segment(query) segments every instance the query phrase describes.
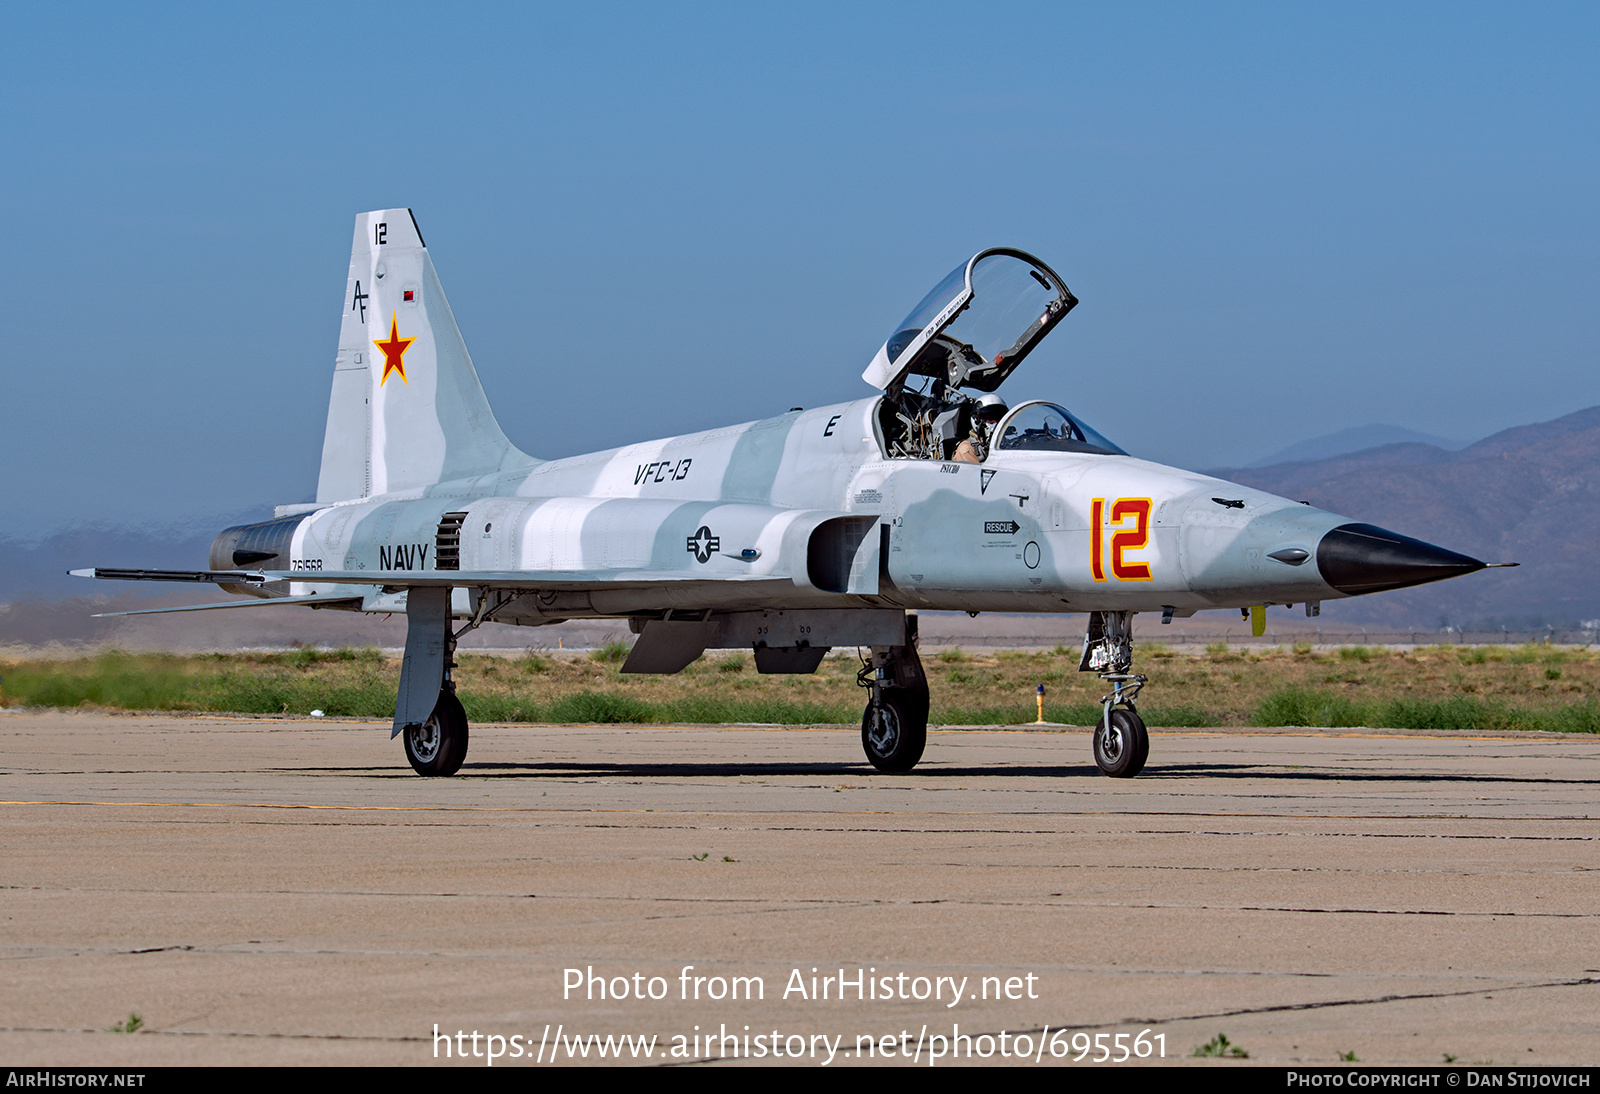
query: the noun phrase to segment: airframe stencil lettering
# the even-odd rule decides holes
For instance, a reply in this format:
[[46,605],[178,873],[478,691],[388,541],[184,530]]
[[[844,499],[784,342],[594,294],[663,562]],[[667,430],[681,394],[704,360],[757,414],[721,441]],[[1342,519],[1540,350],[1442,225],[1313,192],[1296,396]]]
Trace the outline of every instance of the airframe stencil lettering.
[[660,483],[666,481],[681,481],[687,477],[692,463],[692,458],[684,458],[675,462],[661,461],[653,462],[649,464],[637,465],[634,484]]
[[428,545],[424,543],[400,544],[392,546],[379,546],[379,562],[381,570],[421,570],[426,568],[427,562]]

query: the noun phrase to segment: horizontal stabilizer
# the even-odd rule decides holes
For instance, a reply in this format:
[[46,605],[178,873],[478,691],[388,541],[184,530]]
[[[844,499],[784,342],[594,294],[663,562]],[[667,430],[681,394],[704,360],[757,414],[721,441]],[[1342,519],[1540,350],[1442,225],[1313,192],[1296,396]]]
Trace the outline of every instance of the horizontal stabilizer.
[[248,571],[176,570],[158,570],[89,568],[68,571],[70,576],[115,580],[133,580],[225,584],[261,584],[268,580],[264,573]]
[[328,607],[337,605],[359,610],[363,598],[335,595],[319,594],[304,596],[245,600],[96,614],[92,618],[104,618],[212,610],[291,605],[304,605]]

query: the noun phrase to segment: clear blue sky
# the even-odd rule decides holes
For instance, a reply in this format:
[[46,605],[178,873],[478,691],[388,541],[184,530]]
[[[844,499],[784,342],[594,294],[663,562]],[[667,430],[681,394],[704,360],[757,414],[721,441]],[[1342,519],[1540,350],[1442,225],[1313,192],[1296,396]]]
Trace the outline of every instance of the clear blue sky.
[[1307,437],[1377,421],[1465,439],[1600,402],[1600,10],[1584,5],[1046,5],[46,5],[9,7],[0,52],[0,193],[5,241],[1,280],[0,512],[9,531],[82,519],[180,519],[313,494],[354,214],[373,207],[412,206],[501,422],[534,455],[563,455],[870,395],[858,375],[894,322],[952,265],[983,246],[1032,249],[1061,272],[1083,303],[1004,389],[1063,401],[1133,453],[1196,468],[1243,462]]

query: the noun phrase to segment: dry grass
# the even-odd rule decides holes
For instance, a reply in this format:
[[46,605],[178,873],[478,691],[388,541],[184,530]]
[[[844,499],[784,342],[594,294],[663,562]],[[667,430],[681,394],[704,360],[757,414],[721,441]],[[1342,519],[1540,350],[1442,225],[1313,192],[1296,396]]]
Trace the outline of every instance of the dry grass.
[[[1600,729],[1600,653],[1551,647],[1432,647],[1406,652],[1377,647],[1247,649],[1216,645],[1203,654],[1178,654],[1157,644],[1143,644],[1137,666],[1151,677],[1140,710],[1152,726],[1291,724],[1588,730]],[[470,716],[479,720],[567,721],[844,722],[857,721],[865,696],[855,683],[859,661],[853,652],[832,654],[811,676],[760,676],[747,653],[713,652],[676,676],[621,676],[617,650],[593,656],[531,653],[518,657],[462,653],[455,679]],[[330,715],[385,717],[392,711],[399,664],[375,650],[302,651],[193,656],[110,654],[72,660],[0,661],[0,702],[11,705],[304,714],[318,708]],[[932,687],[934,722],[949,724],[1007,724],[1033,721],[1035,688],[1046,686],[1046,719],[1082,725],[1093,719],[1104,687],[1093,674],[1077,672],[1078,652],[1061,649],[978,653],[930,649],[924,661]]]

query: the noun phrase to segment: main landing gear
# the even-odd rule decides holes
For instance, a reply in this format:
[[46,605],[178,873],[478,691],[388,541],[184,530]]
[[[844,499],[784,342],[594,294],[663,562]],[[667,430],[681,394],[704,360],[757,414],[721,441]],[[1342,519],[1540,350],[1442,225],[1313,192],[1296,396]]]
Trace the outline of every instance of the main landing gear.
[[1093,671],[1112,685],[1112,691],[1101,698],[1102,716],[1094,731],[1093,752],[1096,764],[1106,776],[1121,778],[1133,777],[1143,769],[1148,755],[1149,741],[1146,725],[1136,712],[1136,699],[1148,677],[1132,672],[1132,612],[1092,612],[1079,671]]
[[453,776],[464,762],[469,740],[469,725],[463,708],[452,687],[448,685],[439,694],[437,705],[424,724],[407,726],[402,735],[407,758],[414,770],[424,776]]
[[455,775],[463,763],[469,746],[469,724],[462,705],[457,696],[453,679],[454,655],[459,635],[451,633],[447,625],[443,653],[442,679],[434,709],[423,723],[407,725],[402,734],[407,759],[418,775],[445,777]]
[[858,684],[872,690],[862,718],[862,742],[867,758],[876,770],[886,773],[910,772],[924,751],[930,702],[928,682],[916,650],[916,615],[907,616],[906,646],[874,646],[858,675]]
[[480,595],[477,613],[461,631],[452,630],[449,588],[417,585],[407,592],[408,633],[397,697],[393,734],[401,736],[408,762],[420,776],[451,777],[461,768],[469,747],[469,725],[453,681],[454,654],[460,637],[480,624],[490,612],[488,595]]

